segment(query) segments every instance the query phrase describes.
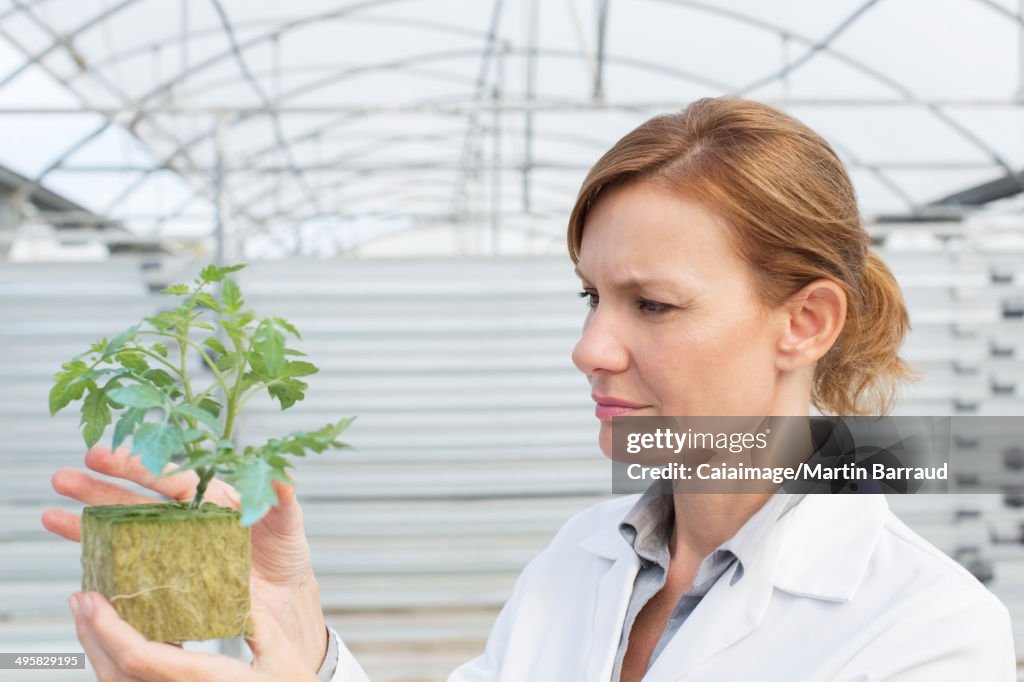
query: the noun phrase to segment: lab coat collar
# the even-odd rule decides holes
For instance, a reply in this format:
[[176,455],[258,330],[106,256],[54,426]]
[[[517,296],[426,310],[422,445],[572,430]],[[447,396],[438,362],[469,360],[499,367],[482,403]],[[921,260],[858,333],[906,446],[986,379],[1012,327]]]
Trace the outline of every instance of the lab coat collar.
[[[754,554],[741,580],[732,583],[736,563],[719,579],[677,633],[676,640],[685,641],[685,646],[669,644],[644,677],[654,680],[675,679],[751,632],[762,620],[774,587],[797,596],[834,601],[851,600],[862,580],[885,519],[888,506],[882,495],[810,495],[776,522]],[[613,562],[598,584],[587,679],[609,680],[635,576],[639,568],[639,559],[618,531],[618,519],[580,542],[580,548]]]
[[[873,494],[810,494],[778,521],[764,539],[764,545],[779,544],[778,561],[771,571],[773,586],[795,595],[834,601],[848,601],[859,585],[882,527],[888,506],[884,496]],[[581,548],[599,557],[615,561],[636,556],[620,533],[617,522],[605,525],[579,543]],[[762,556],[758,566],[760,572],[767,567]]]
[[790,527],[780,534],[779,541],[781,546],[774,584],[779,589],[794,595],[841,602],[851,600],[863,579],[870,559],[883,529],[888,509],[885,497],[879,494],[810,494],[788,514]]

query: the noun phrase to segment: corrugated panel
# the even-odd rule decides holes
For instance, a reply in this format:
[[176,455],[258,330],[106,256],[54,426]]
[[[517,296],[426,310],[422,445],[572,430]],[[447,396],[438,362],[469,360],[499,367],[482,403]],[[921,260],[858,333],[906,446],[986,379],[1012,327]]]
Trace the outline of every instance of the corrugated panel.
[[[585,312],[565,259],[445,260],[343,261],[296,260],[255,264],[240,274],[242,289],[259,312],[286,316],[304,333],[300,346],[323,371],[310,378],[309,400],[284,413],[268,401],[252,403],[253,411],[239,425],[244,439],[251,441],[358,413],[347,439],[359,450],[318,456],[300,464],[297,475],[326,612],[376,680],[442,679],[451,666],[477,653],[520,568],[571,514],[607,496],[609,469],[598,449],[588,387],[569,359]],[[74,637],[64,600],[78,583],[77,547],[45,536],[37,517],[47,506],[75,507],[50,493],[48,478],[58,466],[77,466],[82,448],[74,413],[51,419],[45,409],[50,377],[60,364],[100,336],[112,334],[162,306],[161,296],[147,293],[146,278],[135,261],[34,266],[0,264],[0,378],[7,389],[0,398],[0,427],[5,435],[0,468],[0,648],[73,648]],[[1014,281],[994,281],[985,259],[902,253],[893,258],[916,323],[905,353],[926,375],[900,409],[908,414],[1020,413],[1024,326],[1005,307],[1020,292]],[[994,589],[1024,618],[1024,554],[1019,543],[992,541],[989,531],[998,527],[1006,538],[1024,518],[996,496],[903,499],[893,504],[905,519],[950,554],[974,549],[995,567]]]

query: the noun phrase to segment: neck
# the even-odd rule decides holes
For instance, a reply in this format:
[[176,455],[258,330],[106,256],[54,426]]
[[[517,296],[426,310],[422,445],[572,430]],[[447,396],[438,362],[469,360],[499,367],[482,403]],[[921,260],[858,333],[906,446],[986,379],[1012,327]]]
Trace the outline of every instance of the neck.
[[737,532],[764,504],[772,493],[695,493],[678,493],[674,495],[674,523],[670,544],[671,556],[691,557],[700,560],[708,555]]
[[[672,556],[688,557],[701,560],[734,535],[764,504],[775,493],[775,485],[769,491],[759,487],[758,492],[741,493],[737,492],[713,493],[678,492],[673,494],[674,522],[669,548]],[[763,454],[758,454],[757,465],[795,466],[810,456],[814,448],[806,417],[777,420],[773,425],[772,446]]]

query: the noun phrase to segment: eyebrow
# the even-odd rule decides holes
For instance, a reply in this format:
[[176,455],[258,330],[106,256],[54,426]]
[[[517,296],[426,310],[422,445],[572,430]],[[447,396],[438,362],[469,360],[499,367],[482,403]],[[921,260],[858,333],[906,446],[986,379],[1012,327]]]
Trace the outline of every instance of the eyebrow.
[[[613,288],[615,288],[626,291],[635,291],[648,286],[655,286],[660,285],[675,291],[679,289],[679,283],[669,279],[634,277],[628,277],[612,284]],[[579,269],[578,267],[574,267],[574,272],[581,280],[590,281]]]

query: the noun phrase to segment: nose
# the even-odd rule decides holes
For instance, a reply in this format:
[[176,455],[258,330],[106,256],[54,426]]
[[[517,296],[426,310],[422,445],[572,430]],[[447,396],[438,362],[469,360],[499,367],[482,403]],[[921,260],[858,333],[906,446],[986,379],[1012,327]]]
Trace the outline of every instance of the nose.
[[612,316],[599,309],[589,313],[584,323],[581,337],[574,347],[572,354],[573,363],[583,373],[588,376],[598,372],[617,373],[625,370],[629,363],[629,350],[620,335],[622,328],[614,324]]

